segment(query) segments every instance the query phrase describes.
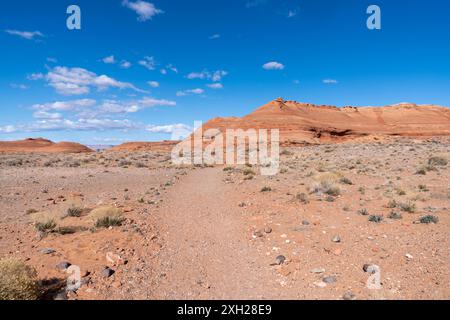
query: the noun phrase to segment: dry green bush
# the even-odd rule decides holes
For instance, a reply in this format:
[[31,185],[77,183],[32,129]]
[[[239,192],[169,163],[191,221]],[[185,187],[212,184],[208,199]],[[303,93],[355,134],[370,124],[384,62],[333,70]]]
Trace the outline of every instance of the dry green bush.
[[100,207],[91,211],[90,215],[94,222],[95,227],[100,228],[107,228],[111,226],[120,226],[124,220],[122,216],[122,211],[116,207],[110,206],[103,206],[105,207]]
[[21,261],[14,258],[4,258],[0,260],[0,300],[35,300],[39,298],[39,289],[36,271],[32,268],[28,266]]

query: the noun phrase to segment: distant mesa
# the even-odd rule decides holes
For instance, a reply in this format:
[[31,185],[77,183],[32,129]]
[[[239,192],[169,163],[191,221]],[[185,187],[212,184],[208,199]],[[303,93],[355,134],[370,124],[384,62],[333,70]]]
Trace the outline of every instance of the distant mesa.
[[403,103],[379,107],[357,107],[349,106],[341,108],[327,105],[317,105],[286,100],[278,98],[257,109],[250,114],[241,118],[234,117],[226,118],[216,118],[209,121],[202,127],[204,131],[211,128],[216,128],[225,133],[227,129],[280,129],[280,142],[284,145],[295,145],[340,142],[355,140],[361,141],[377,139],[382,139],[389,136],[416,137],[450,136],[450,108],[434,105],[418,105],[411,103]]
[[85,146],[78,143],[69,142],[65,142],[55,143],[51,141],[46,139],[40,138],[34,139],[30,138],[25,140],[15,141],[0,141],[0,152],[7,153],[86,153],[94,151]]
[[164,140],[166,141],[152,142],[128,142],[106,150],[109,151],[143,151],[164,152],[170,152],[174,146],[181,141],[172,141]]

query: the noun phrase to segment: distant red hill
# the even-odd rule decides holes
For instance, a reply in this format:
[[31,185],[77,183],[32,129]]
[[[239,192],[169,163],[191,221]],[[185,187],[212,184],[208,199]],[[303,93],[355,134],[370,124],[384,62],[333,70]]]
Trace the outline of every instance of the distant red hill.
[[85,146],[77,143],[69,142],[65,142],[55,143],[49,140],[44,139],[40,138],[36,139],[29,139],[18,141],[0,141],[0,152],[9,153],[83,153],[92,152],[94,151]]
[[280,142],[286,145],[292,144],[334,142],[338,142],[356,139],[365,139],[371,137],[377,137],[381,138],[389,136],[421,137],[450,136],[450,108],[434,105],[418,105],[407,103],[378,107],[346,107],[340,108],[332,106],[321,106],[293,101],[287,101],[279,98],[257,109],[252,113],[241,118],[234,117],[228,118],[215,118],[204,124],[203,129],[217,128],[223,132],[227,129],[280,129]]

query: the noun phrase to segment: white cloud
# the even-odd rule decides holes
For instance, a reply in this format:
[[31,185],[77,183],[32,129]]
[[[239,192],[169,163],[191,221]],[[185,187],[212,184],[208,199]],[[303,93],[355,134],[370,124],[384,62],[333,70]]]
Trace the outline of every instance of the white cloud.
[[289,18],[295,17],[298,13],[298,11],[296,10],[290,10],[287,15],[288,19]]
[[257,7],[257,6],[265,4],[269,1],[267,0],[248,0],[246,3],[246,7],[249,8]]
[[218,39],[222,36],[219,34],[214,34],[209,37],[210,40]]
[[293,83],[297,85],[301,83],[300,82],[299,80],[293,80]]
[[11,125],[8,125],[4,126],[0,126],[0,133],[13,133],[17,131],[17,128],[15,126]]
[[175,94],[180,97],[183,96],[195,94],[193,95],[199,95],[204,93],[204,90],[200,88],[196,88],[198,89],[193,89],[181,91],[179,91]]
[[282,70],[286,67],[283,64],[275,61],[271,61],[273,62],[269,62],[263,65],[263,69],[268,70]]
[[49,103],[41,104],[36,104],[32,106],[33,109],[43,111],[67,111],[78,110],[96,105],[96,100],[90,99],[81,99],[77,100],[63,101],[58,101]]
[[142,66],[148,69],[149,70],[155,70],[156,66],[156,63],[154,57],[151,57],[147,56],[142,59],[144,60],[140,60],[138,63]]
[[32,81],[43,79],[45,77],[44,74],[40,73],[34,73],[27,76],[28,81],[29,80],[33,80]]
[[173,124],[169,125],[162,125],[158,126],[152,125],[147,125],[146,130],[152,133],[168,133],[170,134],[176,132],[185,132],[192,133],[193,129],[193,128],[187,125],[183,124]]
[[164,13],[165,12],[161,10],[156,8],[154,4],[144,1],[139,0],[134,2],[126,0],[122,1],[122,5],[136,12],[138,16],[138,21],[144,22],[145,21],[150,20],[156,15]]
[[337,80],[333,79],[324,79],[322,82],[325,84],[337,84],[338,82]]
[[121,89],[131,89],[138,92],[146,92],[139,89],[130,83],[118,81],[105,75],[101,75],[99,76],[95,73],[82,68],[71,68],[58,66],[54,68],[44,77],[51,87],[53,87],[59,94],[66,95],[78,95],[90,93],[90,87],[94,87],[101,91],[106,90],[111,87]]
[[33,113],[33,117],[39,119],[60,119],[62,118],[62,114],[58,113],[51,113],[46,111],[40,110]]
[[53,63],[57,63],[57,59],[52,57],[48,57],[46,60],[49,62]]
[[154,88],[158,88],[160,86],[159,82],[155,81],[150,81],[148,82],[149,86],[150,86]]
[[115,64],[116,62],[114,55],[113,55],[106,57],[101,60],[106,64]]
[[10,84],[11,87],[15,89],[27,90],[29,87],[23,84],[17,84],[14,83]]
[[157,99],[149,97],[145,97],[141,99],[134,101],[126,101],[106,100],[102,103],[99,109],[94,115],[102,114],[107,113],[135,113],[144,109],[149,108],[160,106],[176,106],[176,103],[177,102],[163,99]]
[[220,83],[215,83],[211,84],[207,84],[206,86],[212,89],[222,89],[223,87],[224,86]]
[[206,70],[204,70],[200,72],[192,72],[187,75],[187,78],[191,80],[194,79],[206,79],[211,80],[215,82],[221,81],[223,77],[227,75],[229,73],[226,71],[222,70],[218,70],[214,72],[210,72]]
[[11,35],[15,35],[28,40],[32,40],[36,37],[44,37],[44,34],[39,31],[32,31],[34,32],[27,31],[9,30],[5,30],[5,32]]
[[127,69],[131,67],[131,63],[125,60],[124,60],[120,63],[120,67],[124,69]]

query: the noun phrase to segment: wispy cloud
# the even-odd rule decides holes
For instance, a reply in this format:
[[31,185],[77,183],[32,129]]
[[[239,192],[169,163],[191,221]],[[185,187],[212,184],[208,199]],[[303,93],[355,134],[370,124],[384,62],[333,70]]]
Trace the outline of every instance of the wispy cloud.
[[29,76],[29,79],[36,80],[44,78],[52,88],[53,87],[59,94],[66,95],[80,95],[89,93],[92,86],[101,92],[109,88],[129,89],[146,94],[146,91],[139,89],[132,84],[127,82],[121,82],[105,75],[98,75],[92,72],[82,68],[72,68],[57,66],[49,71],[46,75],[36,74]]
[[219,70],[212,72],[206,71],[208,70],[204,70],[200,72],[192,72],[187,75],[187,79],[204,79],[211,80],[215,82],[221,81],[224,76],[228,75],[228,72],[223,70]]
[[222,89],[224,86],[220,83],[214,83],[212,84],[207,84],[206,86],[212,89]]
[[298,10],[290,10],[287,15],[288,18],[292,18],[296,16],[297,16],[298,12]]
[[175,94],[180,97],[190,95],[200,95],[204,93],[204,90],[200,88],[195,88],[197,89],[193,89],[181,91],[179,91]]
[[154,4],[144,1],[139,0],[134,2],[133,1],[123,0],[122,5],[134,11],[135,11],[138,16],[138,21],[144,22],[152,19],[156,15],[164,13],[165,12],[161,10],[157,8],[156,8]]
[[325,84],[338,84],[338,81],[334,79],[324,79],[322,82]]
[[131,63],[125,60],[123,60],[122,62],[121,60],[120,66],[121,68],[126,69],[130,68],[131,67]]
[[275,61],[274,61],[266,63],[261,67],[266,70],[282,70],[286,67],[283,64]]
[[153,133],[168,133],[170,134],[176,132],[180,132],[184,131],[188,133],[192,133],[193,129],[193,128],[187,125],[183,124],[172,124],[168,125],[148,125],[146,128],[147,131]]
[[32,31],[34,32],[26,31],[13,30],[7,29],[9,30],[5,30],[5,32],[11,35],[19,36],[20,37],[24,39],[31,40],[35,39],[36,38],[41,38],[45,37],[45,35],[39,31]]
[[108,56],[102,59],[102,61],[106,64],[114,64],[118,61],[116,61],[114,55],[110,55],[112,56]]
[[151,86],[153,88],[158,88],[160,86],[159,82],[155,81],[150,81],[148,82],[149,86]]
[[214,34],[209,37],[210,40],[218,39],[222,36],[219,34]]
[[29,87],[23,84],[18,84],[12,83],[11,82],[10,87],[16,89],[27,90]]
[[267,3],[269,1],[267,0],[248,0],[246,3],[246,7],[249,8],[251,8],[259,6]]
[[152,71],[155,70],[156,66],[156,62],[154,58],[155,57],[145,56],[143,59],[138,62],[139,64],[140,65]]

